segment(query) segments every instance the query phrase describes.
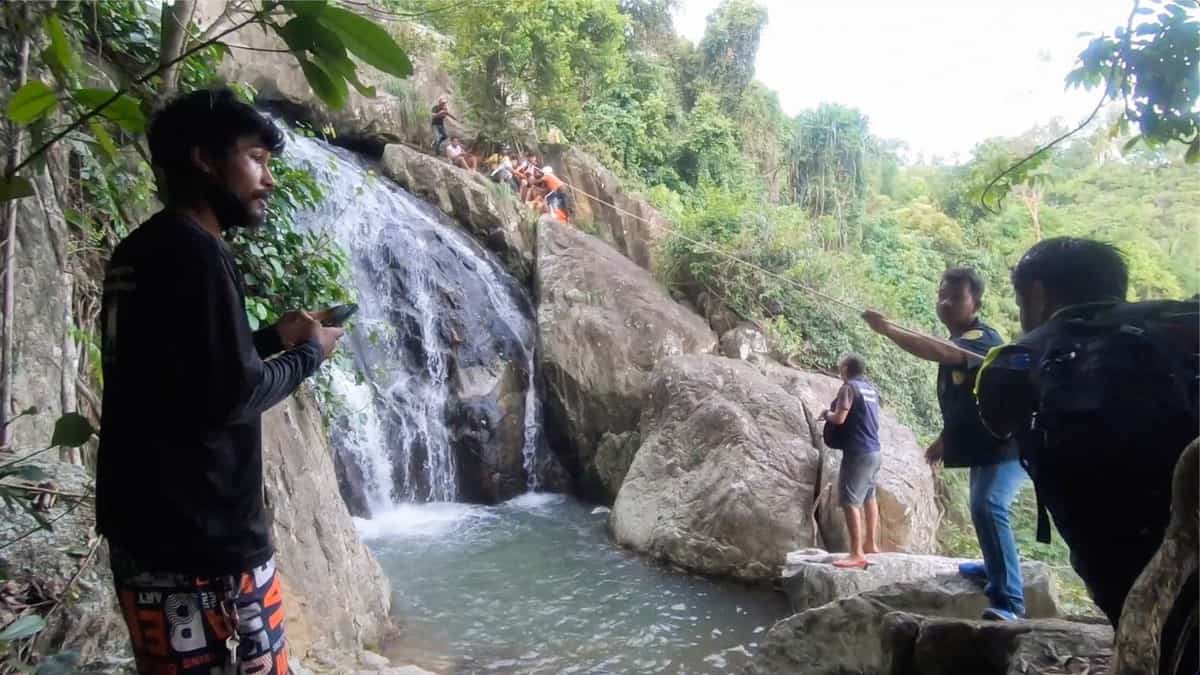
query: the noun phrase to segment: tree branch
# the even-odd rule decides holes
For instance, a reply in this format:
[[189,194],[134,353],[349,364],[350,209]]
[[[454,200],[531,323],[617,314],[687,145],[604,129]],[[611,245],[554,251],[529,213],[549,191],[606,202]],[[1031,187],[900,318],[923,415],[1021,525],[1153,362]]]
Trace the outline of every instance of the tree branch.
[[253,13],[250,18],[219,33],[211,39],[189,49],[165,65],[160,66],[146,73],[133,82],[130,86],[119,90],[98,106],[81,116],[41,145],[26,158],[6,173],[6,177],[10,177],[26,166],[52,146],[70,133],[101,113],[113,103],[130,91],[134,87],[144,83],[167,67],[180,62],[215,43],[224,36],[261,19],[263,15],[263,10]]
[[[1095,118],[1109,97],[1112,81],[1115,77],[1121,62],[1120,58],[1115,57],[1105,89],[1091,114],[1077,127],[1061,135],[1045,145],[1037,149],[996,176],[985,188],[980,195],[980,205],[987,211],[995,215],[1001,212],[999,207],[1003,200],[1003,196],[998,200],[997,209],[993,209],[986,203],[987,195],[997,183],[1036,157],[1049,150],[1062,141],[1072,136],[1090,124]],[[1134,0],[1133,8],[1128,16],[1124,40],[1126,49],[1128,49],[1132,35],[1132,25],[1141,0]]]

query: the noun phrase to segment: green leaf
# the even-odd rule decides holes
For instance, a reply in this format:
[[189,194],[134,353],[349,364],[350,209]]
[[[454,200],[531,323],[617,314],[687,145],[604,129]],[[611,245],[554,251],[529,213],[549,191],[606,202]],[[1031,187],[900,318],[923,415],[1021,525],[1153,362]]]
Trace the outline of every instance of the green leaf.
[[46,16],[44,24],[44,29],[50,43],[48,52],[53,55],[53,61],[65,72],[73,71],[77,67],[78,59],[68,39],[62,23],[57,14],[51,13]]
[[118,153],[115,143],[111,136],[97,119],[93,118],[89,123],[89,128],[93,137],[103,152],[110,160],[115,159]]
[[31,80],[14,93],[8,104],[7,115],[10,120],[23,125],[28,124],[48,113],[56,104],[57,100],[53,91],[49,86],[38,80]]
[[11,623],[2,631],[0,631],[0,641],[15,641],[33,636],[45,629],[47,625],[45,620],[39,615],[32,613],[28,613],[21,616]]
[[307,81],[315,94],[331,107],[335,109],[340,109],[345,105],[348,94],[348,86],[345,80],[339,76],[330,74],[314,62],[301,57],[299,60]]
[[327,58],[324,53],[319,53],[314,56],[314,61],[320,65],[325,71],[331,73],[333,77],[341,77],[352,85],[361,95],[372,98],[376,95],[375,87],[365,85],[358,79],[356,67],[350,59],[346,56]]
[[0,202],[27,197],[34,195],[34,190],[32,185],[29,180],[19,176],[12,176],[10,177],[0,177]]
[[1190,164],[1200,162],[1200,135],[1198,135],[1189,145],[1184,157],[1185,163]]
[[248,323],[250,324],[251,330],[258,330],[260,326],[260,323],[257,317],[252,314],[248,309],[247,314]]
[[317,18],[320,22],[338,34],[348,49],[356,56],[366,63],[384,72],[397,77],[406,78],[412,74],[412,65],[408,56],[382,27],[367,19],[339,7],[327,7]]
[[1142,135],[1137,135],[1132,138],[1123,145],[1121,152],[1123,155],[1129,153],[1142,139]]
[[80,414],[72,412],[65,414],[56,421],[50,444],[51,447],[78,447],[86,443],[95,432],[89,421]]
[[[118,98],[104,108],[100,114],[106,118],[114,122],[123,129],[132,133],[140,133],[145,130],[146,120],[137,99],[123,92]],[[77,90],[72,93],[73,99],[80,104],[94,109],[102,105],[117,93],[111,90],[86,88]]]
[[258,319],[266,321],[268,315],[268,311],[266,306],[260,302],[255,305],[254,310],[256,315]]
[[308,17],[320,15],[326,9],[326,0],[284,0],[281,4],[284,9],[298,16],[304,17]]

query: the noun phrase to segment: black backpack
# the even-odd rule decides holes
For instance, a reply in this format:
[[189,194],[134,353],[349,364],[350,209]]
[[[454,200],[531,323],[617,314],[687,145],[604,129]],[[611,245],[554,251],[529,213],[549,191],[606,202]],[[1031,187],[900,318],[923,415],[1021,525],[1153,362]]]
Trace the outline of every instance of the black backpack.
[[1033,479],[1038,502],[1038,541],[1050,541],[1049,512],[1072,553],[1072,563],[1114,625],[1126,593],[1161,541],[1169,516],[1170,482],[1175,463],[1200,426],[1197,383],[1200,372],[1200,297],[1191,300],[1088,304],[1068,308],[1014,344],[990,352],[977,376],[976,393],[983,422],[999,438],[1017,437],[1023,463]]

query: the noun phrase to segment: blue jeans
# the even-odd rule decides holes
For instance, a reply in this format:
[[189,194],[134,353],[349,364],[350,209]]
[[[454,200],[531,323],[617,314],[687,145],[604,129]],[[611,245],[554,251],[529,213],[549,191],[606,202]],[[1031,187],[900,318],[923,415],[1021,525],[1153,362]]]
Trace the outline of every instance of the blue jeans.
[[985,593],[994,607],[1008,610],[1018,615],[1024,615],[1023,585],[1017,546],[1011,525],[1009,511],[1026,474],[1018,459],[970,468],[970,510],[988,577]]

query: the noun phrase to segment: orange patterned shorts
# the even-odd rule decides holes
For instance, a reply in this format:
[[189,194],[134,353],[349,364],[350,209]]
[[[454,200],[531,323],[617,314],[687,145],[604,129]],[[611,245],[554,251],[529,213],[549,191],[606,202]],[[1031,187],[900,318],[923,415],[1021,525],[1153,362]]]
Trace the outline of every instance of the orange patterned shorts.
[[282,593],[273,559],[241,574],[227,577],[201,578],[181,574],[142,571],[126,556],[114,549],[112,559],[115,585],[125,622],[129,630],[138,673],[142,675],[285,675],[289,673],[283,623]]

